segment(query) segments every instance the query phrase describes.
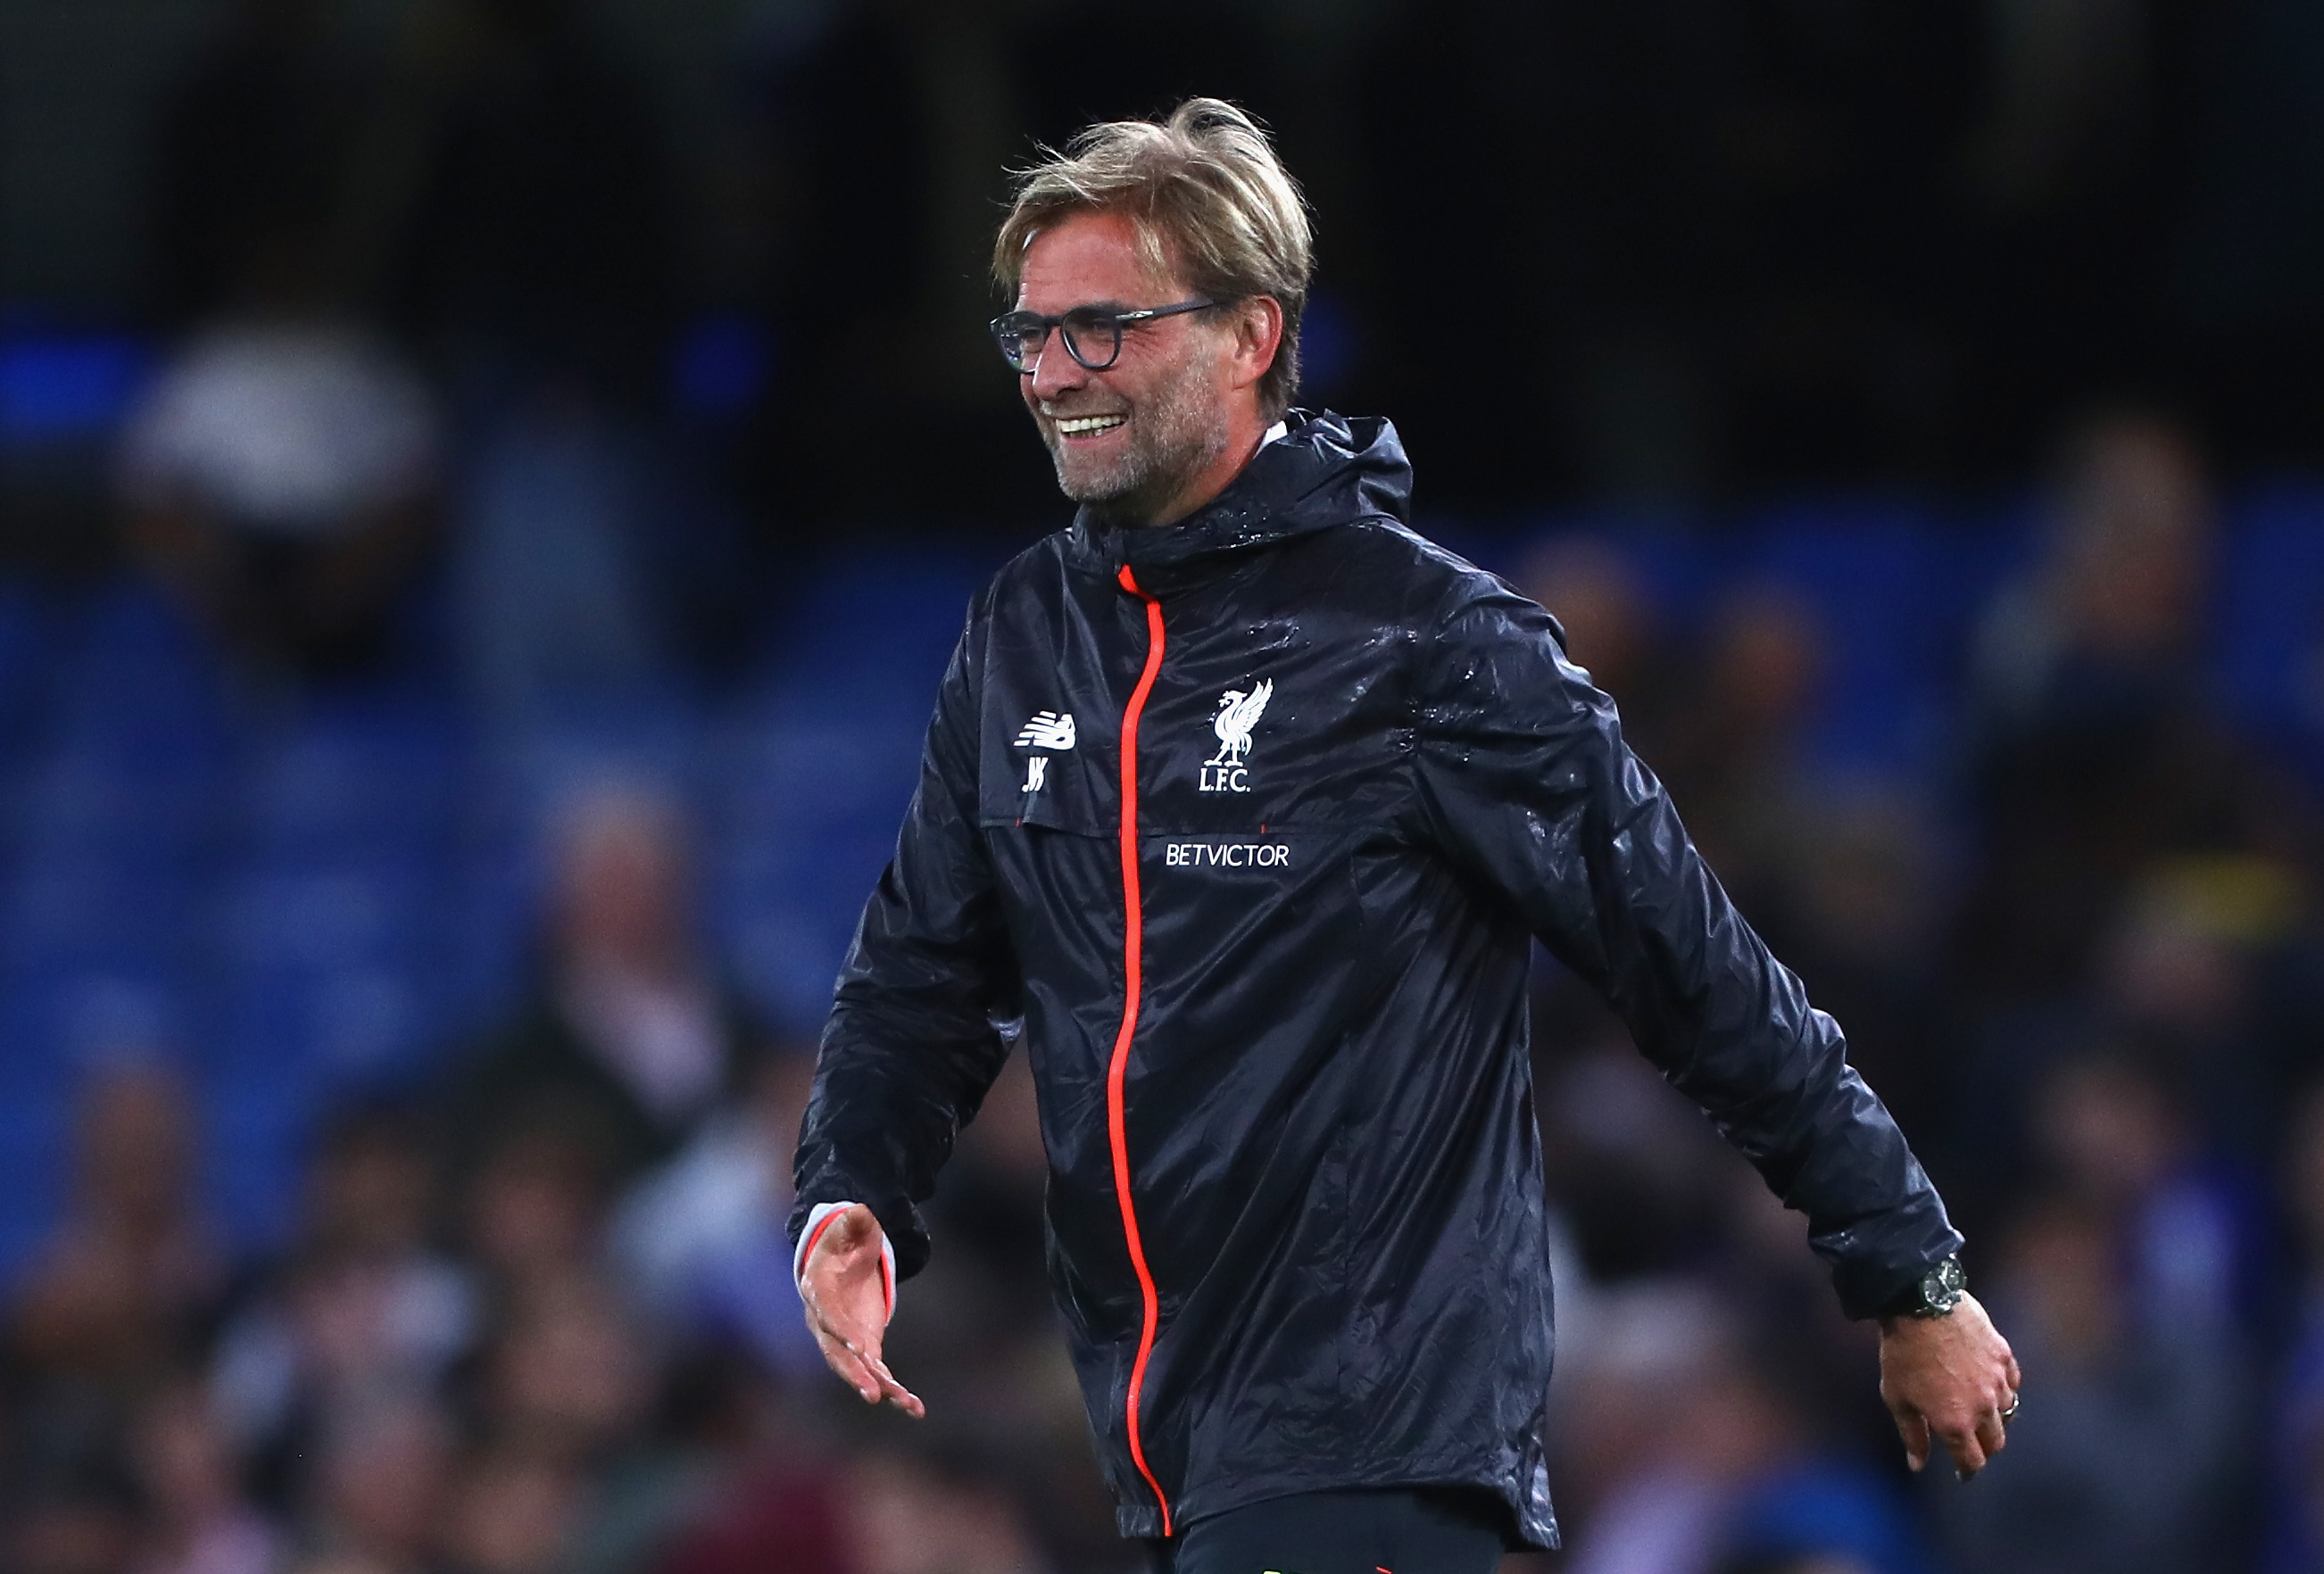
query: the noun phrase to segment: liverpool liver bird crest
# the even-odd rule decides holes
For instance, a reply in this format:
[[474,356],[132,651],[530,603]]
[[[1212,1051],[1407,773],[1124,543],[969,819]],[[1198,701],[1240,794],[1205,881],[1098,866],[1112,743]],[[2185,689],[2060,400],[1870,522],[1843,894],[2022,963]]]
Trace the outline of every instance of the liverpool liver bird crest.
[[1222,696],[1213,726],[1220,741],[1219,752],[1204,764],[1211,766],[1239,766],[1252,744],[1251,732],[1272,695],[1272,679],[1259,681],[1250,692],[1230,688]]

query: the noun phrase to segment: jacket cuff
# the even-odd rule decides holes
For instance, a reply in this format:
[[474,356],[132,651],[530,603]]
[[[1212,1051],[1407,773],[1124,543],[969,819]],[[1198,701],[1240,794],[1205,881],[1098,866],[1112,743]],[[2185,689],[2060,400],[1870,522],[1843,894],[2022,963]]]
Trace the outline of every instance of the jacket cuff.
[[[794,1283],[803,1291],[804,1267],[825,1229],[839,1213],[857,1204],[844,1201],[815,1204],[809,1212],[794,1253]],[[895,1253],[883,1227],[881,1233],[882,1285],[886,1317],[891,1319],[895,1309],[897,1276]]]
[[1876,1262],[1843,1263],[1835,1269],[1834,1279],[1845,1315],[1854,1320],[1868,1320],[1891,1315],[1900,1304],[1915,1297],[1923,1275],[1946,1257],[1964,1251],[1964,1238],[1938,1214],[1936,1230],[1925,1236],[1918,1249]]

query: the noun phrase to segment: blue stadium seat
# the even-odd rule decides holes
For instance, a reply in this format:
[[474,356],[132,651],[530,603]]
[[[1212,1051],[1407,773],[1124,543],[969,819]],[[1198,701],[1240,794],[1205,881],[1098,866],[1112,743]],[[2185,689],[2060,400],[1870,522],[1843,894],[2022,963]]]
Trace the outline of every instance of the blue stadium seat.
[[37,737],[28,740],[15,788],[11,842],[27,865],[61,859],[190,878],[216,850],[223,824],[232,743],[218,669],[173,610],[137,586],[115,586],[93,593],[58,612],[50,686]]
[[920,751],[934,694],[909,710],[900,704],[835,717],[779,711],[752,715],[723,741],[714,757],[712,802],[722,816],[775,827],[861,817],[887,818],[890,827],[916,786]]
[[2216,658],[2218,672],[2227,702],[2245,723],[2276,742],[2324,781],[2324,483],[2311,481],[2265,485],[2236,502],[2229,511],[2218,566]]
[[828,831],[814,841],[761,834],[737,838],[728,843],[714,896],[714,925],[724,955],[755,1003],[779,1026],[812,1032],[829,1008],[832,988],[862,907],[894,847],[895,822],[874,826],[868,821],[841,832]]
[[730,964],[760,1005],[779,1023],[806,1028],[819,1021],[862,906],[892,851],[896,832],[915,787],[930,695],[837,717],[806,704],[744,717],[714,756],[711,824],[714,855],[708,869],[713,926]]
[[124,580],[95,590],[68,620],[59,666],[57,725],[68,741],[102,741],[144,754],[163,764],[222,758],[229,744],[224,666],[208,640],[161,593],[140,581]]
[[416,965],[380,959],[324,967],[266,967],[232,975],[221,990],[217,1072],[226,1079],[245,1082],[274,1080],[318,1100],[346,1091],[396,1084],[420,1073],[442,1044],[441,1020]]
[[122,966],[41,964],[0,970],[0,1045],[6,1045],[6,1103],[62,1098],[88,1064],[107,1055],[127,1053],[180,1053],[196,1049],[206,1026],[196,1011],[191,972]]
[[890,705],[908,699],[925,718],[974,594],[1003,561],[1002,554],[919,543],[889,543],[875,550],[833,557],[799,577],[795,596],[774,618],[762,667],[782,694],[808,707],[843,714],[867,701]]
[[[1698,619],[1711,593],[1717,552],[1698,529],[1677,518],[1598,510],[1564,512],[1529,522],[1512,540],[1478,558],[1481,566],[1506,577],[1520,577],[1541,553],[1564,542],[1588,542],[1615,553],[1636,575],[1651,612],[1665,630],[1676,633]],[[1530,595],[1546,587],[1518,584]]]
[[1956,641],[1964,642],[1972,635],[1996,598],[2006,587],[2035,571],[2047,550],[2048,499],[2041,492],[2029,491],[2001,497],[1982,507],[1965,511],[1946,531],[1939,566],[1950,633]]
[[189,870],[200,865],[217,851],[226,819],[227,778],[216,761],[158,759],[104,748],[84,747],[49,751],[28,761],[17,787],[13,842],[21,859],[51,857],[131,863],[149,870]]
[[1744,578],[1778,583],[1804,596],[1820,618],[1829,649],[1813,747],[1828,762],[1840,768],[1909,777],[1932,769],[1947,710],[1945,633],[1950,611],[1943,543],[1938,522],[1919,506],[1894,500],[1872,498],[1787,504],[1765,512],[1733,566]]
[[0,583],[0,759],[17,759],[42,698],[42,686],[56,658],[54,612],[28,585]]
[[125,334],[64,330],[45,325],[12,326],[0,338],[0,446],[22,453],[58,445],[105,444],[127,416],[155,367],[156,348],[151,342]]
[[303,1178],[318,1123],[327,1110],[327,1095],[309,1079],[278,1074],[229,1075],[213,1080],[205,1090],[204,1107],[208,1120],[208,1191],[219,1224],[233,1243],[245,1252],[279,1246],[290,1238],[304,1201]]
[[6,1201],[0,1207],[0,1294],[14,1287],[60,1215],[69,1185],[69,1100],[61,1090],[22,1091],[12,1087],[10,1099],[0,1102],[0,1198]]
[[346,861],[330,864],[252,864],[230,875],[219,892],[218,923],[219,960],[234,970],[291,966],[327,967],[418,953],[433,933],[443,870],[395,858],[375,861]]
[[442,917],[445,959],[431,979],[433,997],[444,1027],[447,1046],[480,1031],[520,1003],[534,966],[543,896],[541,872],[529,849],[506,842],[481,842],[466,848],[453,871]]
[[425,1059],[438,1046],[442,1005],[437,987],[448,945],[442,922],[449,876],[442,864],[412,858],[347,859],[334,863],[249,864],[229,874],[218,892],[210,967],[218,1026],[213,1063],[232,1075],[272,1073],[337,1082],[391,1078]]
[[423,852],[449,845],[455,828],[464,751],[457,724],[449,709],[341,705],[331,709],[313,708],[257,741],[237,799],[245,845],[254,855],[267,859],[341,858],[358,852]]
[[195,941],[203,916],[205,888],[181,867],[103,851],[34,850],[0,881],[0,968],[124,971],[139,973],[171,972],[195,959]]

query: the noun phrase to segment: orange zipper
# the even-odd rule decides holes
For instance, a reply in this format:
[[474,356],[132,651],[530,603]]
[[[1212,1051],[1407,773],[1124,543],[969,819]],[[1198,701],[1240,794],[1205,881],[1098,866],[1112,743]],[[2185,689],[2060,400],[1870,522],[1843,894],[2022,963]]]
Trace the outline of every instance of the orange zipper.
[[1160,1505],[1165,1538],[1173,1533],[1170,1505],[1146,1459],[1141,1441],[1139,1410],[1143,1381],[1158,1328],[1158,1296],[1144,1255],[1132,1195],[1126,1138],[1124,1091],[1126,1070],[1139,1017],[1141,991],[1142,910],[1138,861],[1136,748],[1138,725],[1164,657],[1165,631],[1159,602],[1140,590],[1127,565],[1119,573],[1120,584],[1146,604],[1149,643],[1143,671],[1124,712],[1120,743],[1120,848],[1125,905],[1125,1009],[1109,1067],[1107,1110],[1115,1189],[1128,1250],[1144,1303],[1141,1333],[1130,1376],[1126,1404],[1127,1433],[1131,1458]]

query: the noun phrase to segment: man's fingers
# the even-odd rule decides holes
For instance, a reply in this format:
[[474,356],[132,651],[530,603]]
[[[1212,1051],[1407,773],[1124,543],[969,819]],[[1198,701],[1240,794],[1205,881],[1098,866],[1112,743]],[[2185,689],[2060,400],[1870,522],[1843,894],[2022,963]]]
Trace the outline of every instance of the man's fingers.
[[865,1372],[876,1379],[882,1370],[881,1342],[877,1336],[866,1336],[863,1332],[827,1321],[822,1330],[844,1348]]
[[807,1323],[833,1369],[868,1399],[876,1402],[880,1395],[879,1377],[881,1349],[880,1336],[851,1327],[847,1320],[827,1314],[822,1298],[810,1293],[805,1300]]
[[2004,1448],[2006,1442],[2006,1427],[1998,1411],[1987,1411],[1980,1415],[1976,1431],[1976,1436],[1982,1451],[1988,1460]]
[[[876,1360],[880,1356],[881,1333],[877,1323],[867,1322],[862,1315],[864,1295],[857,1292],[860,1287],[832,1280],[830,1264],[825,1262],[801,1284],[801,1299],[807,1324],[818,1339],[828,1339],[867,1361]],[[818,1258],[825,1254],[819,1246]]]
[[818,1347],[831,1370],[868,1403],[878,1403],[883,1393],[878,1376],[855,1351],[843,1340],[819,1325],[810,1325]]
[[819,1348],[832,1371],[868,1402],[876,1402],[881,1393],[876,1376],[860,1356],[843,1340],[819,1327],[814,1330]]
[[915,1419],[925,1419],[926,1410],[922,1401],[895,1379],[883,1364],[875,1363],[873,1369],[881,1385],[881,1396]]
[[898,1381],[877,1353],[820,1330],[817,1337],[824,1345],[827,1362],[868,1404],[890,1403],[916,1419],[925,1419],[925,1405],[919,1398]]
[[1964,1480],[1976,1475],[1987,1463],[1987,1451],[1980,1442],[1978,1430],[1971,1427],[1963,1427],[1940,1433],[1959,1475]]
[[897,1381],[882,1359],[878,1335],[853,1337],[810,1312],[809,1326],[830,1368],[870,1404],[890,1403],[916,1419],[925,1419],[925,1403]]
[[2022,1386],[2022,1371],[2013,1353],[2006,1357],[2006,1378],[2009,1388],[2014,1395]]
[[1892,1413],[1906,1450],[1908,1468],[1916,1472],[1922,1470],[1927,1462],[1932,1448],[1930,1431],[1925,1419],[1907,1406],[1892,1404]]

